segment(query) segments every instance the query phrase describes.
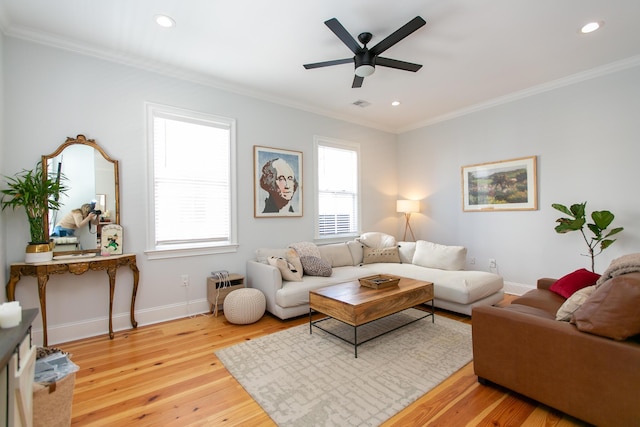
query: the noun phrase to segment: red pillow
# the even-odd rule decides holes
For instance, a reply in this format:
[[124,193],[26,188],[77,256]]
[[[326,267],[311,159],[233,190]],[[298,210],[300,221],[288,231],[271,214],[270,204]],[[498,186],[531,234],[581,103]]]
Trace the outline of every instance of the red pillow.
[[566,275],[556,281],[549,289],[549,290],[558,294],[568,299],[572,294],[581,289],[595,284],[600,277],[599,274],[589,271],[583,268]]

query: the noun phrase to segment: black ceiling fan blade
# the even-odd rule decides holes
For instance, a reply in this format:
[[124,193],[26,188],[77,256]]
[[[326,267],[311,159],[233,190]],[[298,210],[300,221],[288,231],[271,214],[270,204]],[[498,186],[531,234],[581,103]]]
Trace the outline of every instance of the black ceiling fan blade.
[[388,58],[380,57],[376,57],[376,65],[378,65],[408,71],[417,72],[423,65],[402,61]]
[[353,58],[344,58],[346,59],[342,59],[326,61],[316,63],[306,64],[303,65],[305,69],[310,69],[323,67],[344,64],[351,63],[355,62]]
[[362,77],[355,75],[354,78],[352,85],[352,88],[359,88],[361,87],[363,83],[364,77]]
[[358,53],[361,49],[360,45],[353,37],[342,25],[336,18],[333,18],[325,21],[325,25],[351,50],[354,54]]
[[406,24],[387,37],[370,49],[370,52],[375,55],[379,55],[380,54],[388,49],[426,24],[425,20],[419,16],[418,16]]

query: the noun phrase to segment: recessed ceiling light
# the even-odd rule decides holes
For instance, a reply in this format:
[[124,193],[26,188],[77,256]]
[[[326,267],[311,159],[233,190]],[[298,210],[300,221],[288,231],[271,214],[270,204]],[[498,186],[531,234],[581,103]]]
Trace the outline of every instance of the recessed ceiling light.
[[390,104],[395,107],[395,106],[399,106],[401,104],[400,101],[394,101]]
[[581,27],[580,32],[584,34],[590,33],[595,31],[599,29],[604,25],[604,21],[596,21],[588,23]]
[[175,26],[176,24],[175,20],[170,17],[166,15],[161,15],[159,14],[154,17],[156,23],[160,26],[164,28],[171,28]]

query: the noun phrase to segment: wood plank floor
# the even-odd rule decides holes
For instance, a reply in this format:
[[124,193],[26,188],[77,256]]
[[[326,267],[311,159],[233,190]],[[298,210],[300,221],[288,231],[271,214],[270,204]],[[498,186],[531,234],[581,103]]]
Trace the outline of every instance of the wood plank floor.
[[[214,354],[217,349],[289,328],[308,321],[306,316],[284,322],[268,314],[253,325],[230,325],[223,316],[199,315],[191,317],[116,333],[114,340],[109,340],[107,335],[56,345],[72,355],[72,360],[80,366],[73,395],[72,426],[275,426],[270,418],[227,371]],[[566,427],[587,425],[575,419],[501,388],[480,385],[473,373],[473,364],[469,364],[384,424],[390,426],[524,426]],[[437,315],[452,318],[465,323],[472,323],[469,317],[438,310]]]

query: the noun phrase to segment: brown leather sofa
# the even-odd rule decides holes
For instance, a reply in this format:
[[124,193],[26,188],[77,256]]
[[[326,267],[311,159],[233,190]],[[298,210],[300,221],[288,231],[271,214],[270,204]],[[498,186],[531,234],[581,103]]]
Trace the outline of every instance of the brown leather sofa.
[[[485,306],[474,308],[472,314],[474,369],[480,383],[489,385],[495,383],[587,422],[599,426],[640,426],[640,335],[635,335],[621,341],[581,331],[574,323],[555,320],[556,313],[566,299],[548,289],[556,280],[547,278],[538,280],[537,288],[514,300],[508,307]],[[610,278],[615,286],[623,286],[638,294],[640,290],[640,271]],[[640,316],[640,305],[626,312],[636,319]],[[617,310],[605,310],[610,322],[617,314]]]

